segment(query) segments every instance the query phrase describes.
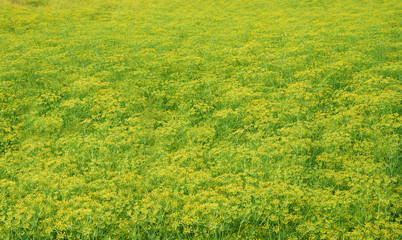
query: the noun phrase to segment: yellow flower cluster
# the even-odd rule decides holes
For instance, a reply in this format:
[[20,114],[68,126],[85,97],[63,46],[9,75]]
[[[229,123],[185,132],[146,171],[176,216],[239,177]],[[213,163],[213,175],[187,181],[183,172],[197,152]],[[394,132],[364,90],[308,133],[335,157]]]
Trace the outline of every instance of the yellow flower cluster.
[[402,110],[400,14],[401,1],[317,0],[169,0],[0,0],[0,239],[400,239],[402,235],[402,179],[401,146]]

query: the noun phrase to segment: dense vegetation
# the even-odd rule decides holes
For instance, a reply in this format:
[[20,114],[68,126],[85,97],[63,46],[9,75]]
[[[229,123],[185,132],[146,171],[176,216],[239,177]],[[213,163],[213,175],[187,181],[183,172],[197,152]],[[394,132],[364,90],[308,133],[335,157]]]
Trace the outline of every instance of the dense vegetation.
[[338,0],[149,0],[91,0],[3,0],[0,4],[0,237],[13,239],[402,239],[401,144],[401,24],[402,4],[399,0],[382,1]]

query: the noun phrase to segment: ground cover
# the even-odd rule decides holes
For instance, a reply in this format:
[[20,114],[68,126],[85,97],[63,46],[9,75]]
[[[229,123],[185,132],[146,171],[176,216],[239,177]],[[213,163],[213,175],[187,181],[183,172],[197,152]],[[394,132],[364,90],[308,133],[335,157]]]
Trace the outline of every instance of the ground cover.
[[347,1],[269,0],[111,1],[3,0],[0,4],[0,235],[7,239],[398,239],[402,238],[401,215],[401,69],[401,1]]

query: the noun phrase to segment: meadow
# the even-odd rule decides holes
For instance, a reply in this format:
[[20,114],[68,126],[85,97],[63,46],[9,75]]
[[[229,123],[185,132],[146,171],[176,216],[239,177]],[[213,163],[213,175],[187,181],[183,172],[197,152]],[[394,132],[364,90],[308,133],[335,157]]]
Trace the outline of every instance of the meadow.
[[113,0],[0,0],[0,239],[402,239],[402,165],[401,136],[402,130],[401,39],[402,2],[396,0]]

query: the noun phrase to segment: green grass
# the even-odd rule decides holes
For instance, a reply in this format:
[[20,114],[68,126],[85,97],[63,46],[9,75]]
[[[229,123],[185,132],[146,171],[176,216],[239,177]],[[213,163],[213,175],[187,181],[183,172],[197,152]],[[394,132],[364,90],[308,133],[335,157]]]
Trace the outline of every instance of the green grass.
[[402,238],[401,215],[401,99],[401,3],[397,1],[309,1],[305,0],[161,1],[2,0],[0,4],[0,236],[5,239],[398,239]]

